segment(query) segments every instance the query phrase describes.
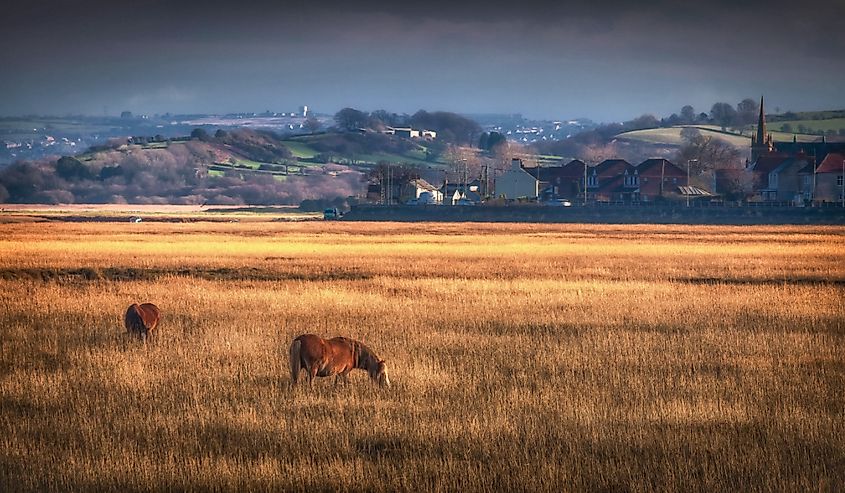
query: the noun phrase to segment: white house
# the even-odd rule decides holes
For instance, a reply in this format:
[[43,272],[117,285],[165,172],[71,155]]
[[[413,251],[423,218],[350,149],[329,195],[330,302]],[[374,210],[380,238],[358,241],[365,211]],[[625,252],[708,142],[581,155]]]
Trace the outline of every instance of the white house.
[[419,202],[422,195],[424,203],[433,203],[440,204],[443,200],[443,193],[425,180],[421,179],[412,179],[403,186],[400,193],[400,197],[403,202],[415,201]]
[[496,196],[512,200],[520,198],[537,198],[539,191],[539,181],[522,167],[522,159],[512,158],[512,168],[497,178],[495,184]]

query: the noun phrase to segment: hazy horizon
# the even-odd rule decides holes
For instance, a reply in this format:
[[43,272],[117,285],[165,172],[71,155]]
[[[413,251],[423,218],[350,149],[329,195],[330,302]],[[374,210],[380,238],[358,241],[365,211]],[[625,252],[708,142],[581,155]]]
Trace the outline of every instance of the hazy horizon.
[[838,35],[838,19],[845,17],[845,5],[835,0],[809,0],[800,10],[784,0],[744,2],[741,6],[724,0],[682,6],[666,0],[635,7],[621,0],[574,1],[548,5],[530,0],[502,7],[477,2],[458,4],[435,1],[419,6],[385,5],[372,1],[310,5],[303,2],[180,2],[175,6],[161,0],[144,0],[127,5],[101,1],[56,0],[35,5],[13,4],[0,22],[0,40],[7,69],[0,83],[0,115],[58,114],[116,115],[125,110],[143,114],[293,111],[303,103],[319,112],[332,113],[343,107],[411,113],[420,109],[452,111],[465,114],[520,113],[529,118],[589,118],[596,121],[621,121],[646,113],[664,117],[689,104],[704,113],[718,100],[735,104],[744,98],[766,96],[766,111],[803,111],[845,108],[845,36]]

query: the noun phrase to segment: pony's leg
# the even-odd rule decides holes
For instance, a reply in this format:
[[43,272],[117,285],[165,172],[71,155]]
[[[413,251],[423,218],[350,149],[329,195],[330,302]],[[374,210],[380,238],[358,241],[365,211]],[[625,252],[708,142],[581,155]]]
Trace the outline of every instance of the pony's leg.
[[349,382],[348,377],[348,372],[344,372],[346,373],[340,373],[335,376],[335,388],[339,385],[346,386],[348,386]]
[[315,379],[318,372],[318,368],[316,364],[315,364],[308,368],[309,382],[309,387],[313,387],[313,380]]

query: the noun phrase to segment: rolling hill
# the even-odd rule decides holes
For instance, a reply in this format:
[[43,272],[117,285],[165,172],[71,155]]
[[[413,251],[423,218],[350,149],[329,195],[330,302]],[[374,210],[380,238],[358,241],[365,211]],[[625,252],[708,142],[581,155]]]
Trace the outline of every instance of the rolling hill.
[[[682,125],[673,127],[638,130],[620,133],[615,137],[623,140],[636,141],[659,145],[680,146],[683,142],[681,135],[682,130],[689,127],[698,129],[703,135],[721,139],[739,148],[749,148],[751,144],[751,136],[754,131],[746,131],[742,134],[724,131],[717,126],[709,125],[700,125],[690,126]],[[799,142],[810,142],[819,140],[820,136],[815,135],[795,134],[772,131],[774,141],[792,141],[794,135]]]
[[359,193],[362,187],[361,172],[348,167],[299,162],[274,135],[239,129],[212,137],[205,135],[200,138],[136,143],[95,148],[74,157],[66,156],[59,159],[16,163],[0,170],[0,202],[19,203],[48,203],[221,204],[295,205],[306,199],[345,197]]

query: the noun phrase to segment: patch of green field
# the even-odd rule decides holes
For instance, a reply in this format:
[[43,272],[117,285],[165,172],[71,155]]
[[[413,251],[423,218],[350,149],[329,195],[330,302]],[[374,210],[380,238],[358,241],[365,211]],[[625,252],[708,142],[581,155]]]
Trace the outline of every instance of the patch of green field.
[[434,161],[427,161],[423,158],[418,158],[406,155],[387,153],[372,153],[350,156],[337,156],[335,160],[343,164],[347,163],[352,164],[376,164],[383,161],[392,163],[409,164],[421,166],[425,166],[440,165],[444,164],[442,160]]
[[838,110],[807,111],[791,112],[773,115],[766,115],[770,122],[774,122],[780,120],[784,121],[793,120],[798,121],[813,120],[811,121],[834,119],[845,118],[845,109]]
[[[268,174],[277,177],[285,178],[288,173],[296,173],[301,172],[302,167],[296,166],[289,166],[286,173],[282,164],[264,163],[243,159],[238,159],[234,164],[230,162],[216,162],[209,166],[209,175],[211,176],[220,176],[229,171],[242,172],[240,175],[243,179],[243,173],[251,173]],[[273,167],[269,169],[259,169],[265,165]]]
[[258,170],[263,163],[251,160],[249,159],[239,158],[235,160],[235,165],[240,167],[245,166],[254,170]]
[[151,142],[153,143],[149,143],[142,146],[143,149],[161,149],[168,148],[170,144],[169,142]]
[[320,153],[306,143],[298,140],[286,140],[282,142],[291,152],[296,158],[310,159]]
[[[779,121],[768,123],[767,125],[770,130],[783,131],[784,125],[789,125],[793,132],[797,132],[800,125],[806,128],[808,133],[814,133],[819,131],[826,132],[832,130],[838,132],[845,129],[845,118],[832,118],[834,119],[814,120],[801,120]],[[788,132],[790,136],[793,134]]]

